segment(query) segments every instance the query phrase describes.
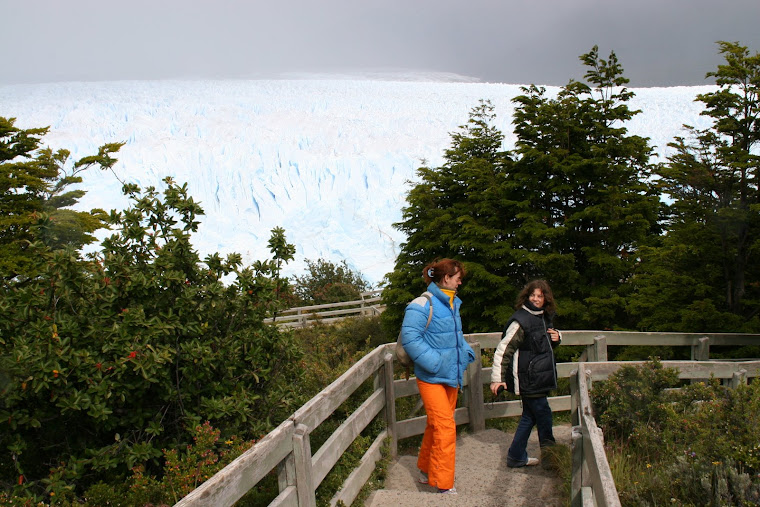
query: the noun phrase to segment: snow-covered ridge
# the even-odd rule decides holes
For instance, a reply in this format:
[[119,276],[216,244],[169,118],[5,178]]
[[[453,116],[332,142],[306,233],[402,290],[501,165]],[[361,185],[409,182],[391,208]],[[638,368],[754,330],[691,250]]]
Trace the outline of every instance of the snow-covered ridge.
[[[423,159],[432,167],[441,164],[443,151],[450,146],[450,133],[466,123],[470,111],[482,99],[489,99],[495,107],[497,125],[505,134],[505,148],[513,148],[511,99],[521,93],[520,86],[493,83],[357,80],[348,78],[236,81],[132,81],[0,86],[0,116],[16,117],[19,128],[51,126],[45,141],[52,149],[69,148],[74,159],[95,153],[101,144],[124,141],[115,169],[121,178],[143,186],[156,185],[167,175],[179,182],[188,182],[190,193],[207,211],[194,243],[202,254],[240,252],[246,262],[269,257],[266,245],[272,227],[284,227],[288,241],[297,246],[296,260],[287,267],[286,274],[303,274],[304,258],[347,262],[375,284],[392,268],[403,235],[391,226],[400,219],[406,191]],[[715,87],[638,88],[630,107],[643,110],[628,126],[631,133],[650,137],[660,157],[685,123],[704,129],[709,120],[699,115],[702,106],[693,98]],[[126,205],[118,182],[111,174],[93,170],[84,176],[88,193],[79,208],[123,209]]]

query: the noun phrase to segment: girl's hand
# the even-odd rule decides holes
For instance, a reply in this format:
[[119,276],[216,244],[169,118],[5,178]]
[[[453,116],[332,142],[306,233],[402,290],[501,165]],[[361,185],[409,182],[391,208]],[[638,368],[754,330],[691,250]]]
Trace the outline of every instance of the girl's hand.
[[506,389],[506,383],[501,382],[503,383],[491,383],[490,385],[490,389],[493,394],[496,395],[498,394],[498,389],[500,386]]
[[555,342],[559,341],[560,337],[559,332],[555,329],[550,327],[547,331],[550,337],[551,341]]

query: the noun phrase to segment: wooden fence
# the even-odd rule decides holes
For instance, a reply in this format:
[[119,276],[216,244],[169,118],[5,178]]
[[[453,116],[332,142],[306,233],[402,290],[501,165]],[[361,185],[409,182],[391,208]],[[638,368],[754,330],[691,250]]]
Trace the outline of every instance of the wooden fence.
[[361,299],[352,301],[290,308],[281,312],[274,318],[264,319],[268,323],[275,323],[281,327],[306,327],[317,322],[328,323],[339,321],[350,317],[379,315],[385,308],[381,303],[381,290],[375,290],[361,293]]
[[[231,506],[273,470],[278,474],[279,494],[269,506],[316,506],[315,491],[355,438],[378,416],[386,425],[362,457],[360,465],[352,472],[332,499],[329,505],[351,504],[381,458],[381,448],[387,440],[392,457],[396,455],[398,440],[424,433],[425,416],[396,421],[396,399],[419,394],[415,379],[394,379],[393,343],[378,346],[251,448],[179,502],[178,506]],[[558,364],[558,376],[571,379],[571,395],[550,397],[549,401],[553,411],[571,411],[573,423],[573,484],[572,497],[574,505],[620,505],[604,451],[602,435],[593,417],[589,393],[592,381],[603,379],[620,367],[635,362],[606,362],[607,345],[691,346],[693,358],[701,361],[662,362],[680,369],[681,378],[704,378],[714,375],[734,385],[760,375],[760,361],[709,361],[710,345],[760,345],[760,335],[564,331],[563,345],[584,346],[583,362]],[[454,411],[457,425],[468,424],[473,432],[484,430],[486,418],[520,416],[520,400],[493,403],[485,410],[483,385],[490,383],[490,368],[482,368],[481,350],[495,348],[500,338],[500,332],[466,335],[476,353],[476,360],[466,371],[461,406]],[[373,379],[373,391],[361,404],[313,454],[309,435],[368,379]]]

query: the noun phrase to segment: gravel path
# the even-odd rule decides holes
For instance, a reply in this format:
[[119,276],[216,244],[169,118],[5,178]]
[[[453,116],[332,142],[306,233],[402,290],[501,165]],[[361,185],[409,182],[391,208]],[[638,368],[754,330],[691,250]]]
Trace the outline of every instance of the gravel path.
[[[560,494],[561,481],[556,472],[544,469],[540,466],[511,469],[506,466],[506,453],[514,435],[490,428],[480,433],[460,435],[457,440],[456,487],[458,495],[439,495],[433,487],[417,483],[416,455],[400,455],[396,461],[390,465],[384,489],[373,492],[365,503],[365,507],[394,507],[399,506],[430,507],[447,506],[480,507],[538,506],[561,507],[566,505]],[[558,443],[570,446],[570,425],[561,425],[554,428],[555,437]],[[537,435],[534,429],[529,440],[528,450],[529,456],[540,457]]]

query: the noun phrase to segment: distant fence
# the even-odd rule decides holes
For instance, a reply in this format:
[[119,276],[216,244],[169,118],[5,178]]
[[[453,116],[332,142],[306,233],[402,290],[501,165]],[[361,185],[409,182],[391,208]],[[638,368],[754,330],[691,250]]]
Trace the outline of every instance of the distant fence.
[[264,319],[268,323],[274,323],[281,327],[306,327],[317,322],[328,323],[339,321],[350,317],[379,315],[385,308],[381,303],[380,295],[383,290],[376,290],[361,293],[361,299],[352,301],[290,308],[278,313],[275,318]]
[[[380,459],[382,446],[387,440],[392,457],[397,454],[398,440],[424,433],[426,416],[396,421],[396,399],[418,395],[416,379],[394,379],[394,342],[378,346],[251,448],[177,503],[176,506],[231,506],[271,472],[277,470],[279,494],[269,506],[316,506],[315,491],[352,442],[378,416],[385,422],[385,428],[375,439],[361,459],[360,464],[348,477],[330,502],[330,506],[353,503]],[[581,362],[557,364],[558,376],[570,379],[571,395],[549,397],[553,411],[571,411],[573,452],[572,505],[620,506],[619,500],[604,449],[603,436],[594,419],[589,393],[592,381],[604,379],[622,366],[642,362],[606,362],[607,345],[691,346],[693,358],[700,361],[663,361],[663,366],[679,368],[681,378],[700,379],[713,375],[734,386],[760,374],[760,361],[709,361],[710,345],[760,345],[760,335],[563,331],[563,344],[585,346]],[[496,348],[502,333],[466,334],[477,358],[466,370],[461,406],[454,413],[456,424],[468,424],[472,432],[484,430],[486,419],[519,416],[521,412],[520,400],[489,403],[489,411],[484,410],[484,386],[490,383],[490,368],[482,368],[481,350]],[[312,453],[309,435],[368,379],[373,379],[373,390],[353,413],[349,415],[316,452]]]

